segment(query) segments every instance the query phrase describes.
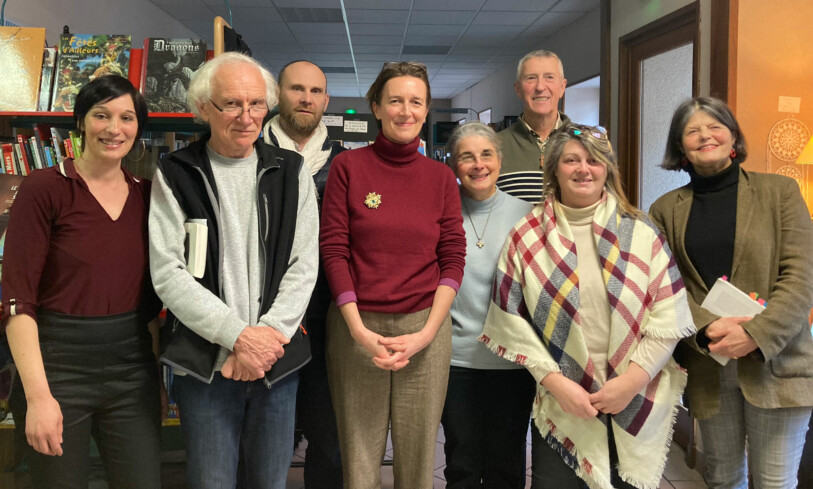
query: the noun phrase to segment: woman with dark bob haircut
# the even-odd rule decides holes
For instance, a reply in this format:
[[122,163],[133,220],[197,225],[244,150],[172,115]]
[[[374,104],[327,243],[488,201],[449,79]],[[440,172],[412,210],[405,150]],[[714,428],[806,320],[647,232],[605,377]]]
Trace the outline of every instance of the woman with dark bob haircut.
[[449,311],[463,277],[466,242],[462,224],[461,203],[454,174],[449,168],[418,153],[419,134],[427,115],[431,98],[425,66],[411,62],[386,63],[366,95],[381,129],[373,145],[345,152],[334,158],[325,190],[320,241],[325,270],[335,302],[330,308],[327,321],[326,354],[329,382],[337,419],[345,488],[380,488],[380,464],[386,448],[388,428],[393,436],[395,487],[421,489],[432,488],[436,440],[447,386],[451,353],[451,323]]
[[66,160],[51,168],[34,171],[21,185],[10,216],[6,240],[3,279],[3,324],[19,374],[16,389],[23,388],[26,402],[25,416],[15,420],[20,430],[24,425],[29,447],[28,459],[35,488],[86,488],[88,483],[90,436],[97,442],[110,488],[160,488],[160,418],[159,381],[148,321],[156,316],[161,306],[152,290],[148,270],[146,223],[151,182],[137,179],[120,165],[143,130],[148,115],[144,100],[127,79],[114,75],[94,79],[78,93],[73,117],[83,137],[81,157]]
[[[813,259],[809,247],[813,240],[813,225],[796,181],[783,176],[746,171],[743,167],[747,153],[744,136],[732,112],[723,101],[704,96],[683,102],[673,115],[662,167],[689,173],[690,183],[659,198],[649,209],[653,219],[665,234],[687,288],[691,311],[698,333],[682,342],[675,351],[680,363],[688,369],[687,399],[691,415],[698,418],[707,468],[706,479],[709,488],[748,488],[748,466],[755,488],[794,488],[813,402],[813,342],[807,317],[813,303]],[[760,315],[744,317],[719,317],[700,306],[717,280],[722,278],[746,293],[754,292],[768,303]]]

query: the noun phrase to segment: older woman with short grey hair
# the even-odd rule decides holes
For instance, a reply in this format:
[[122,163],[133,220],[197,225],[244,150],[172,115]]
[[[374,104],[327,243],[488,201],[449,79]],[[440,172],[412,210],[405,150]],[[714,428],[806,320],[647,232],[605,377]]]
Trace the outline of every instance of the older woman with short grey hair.
[[473,122],[456,128],[449,141],[450,163],[459,180],[467,248],[464,278],[450,312],[452,320],[452,356],[446,401],[442,417],[445,439],[446,466],[444,470],[448,488],[481,487],[520,488],[525,487],[525,472],[526,436],[535,387],[533,377],[521,366],[494,355],[477,339],[481,332],[490,301],[491,286],[499,255],[506,237],[513,224],[532,209],[532,205],[500,191],[496,186],[501,164],[500,142],[493,130],[485,124]]

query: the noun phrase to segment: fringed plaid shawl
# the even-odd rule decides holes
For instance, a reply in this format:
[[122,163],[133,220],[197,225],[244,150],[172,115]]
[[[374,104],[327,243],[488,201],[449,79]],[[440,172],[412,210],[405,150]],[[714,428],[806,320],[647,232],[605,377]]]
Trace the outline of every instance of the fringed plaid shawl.
[[[532,415],[542,436],[592,489],[611,489],[607,423],[611,423],[619,457],[618,472],[624,480],[642,489],[658,487],[665,463],[678,403],[686,382],[686,374],[672,359],[621,413],[585,420],[565,413],[551,394],[539,382],[550,372],[560,372],[592,394],[601,387],[594,377],[594,367],[584,340],[579,312],[579,284],[575,243],[568,221],[554,211],[553,199],[549,198],[520,221],[508,236],[499,260],[492,293],[492,302],[480,340],[498,355],[525,366],[537,378],[537,394]],[[618,215],[616,198],[606,194],[596,210],[592,226],[611,310],[611,318],[607,373],[608,380],[626,372],[631,357],[643,336],[678,339],[690,336],[695,332],[682,280],[667,245],[654,226],[647,221]]]

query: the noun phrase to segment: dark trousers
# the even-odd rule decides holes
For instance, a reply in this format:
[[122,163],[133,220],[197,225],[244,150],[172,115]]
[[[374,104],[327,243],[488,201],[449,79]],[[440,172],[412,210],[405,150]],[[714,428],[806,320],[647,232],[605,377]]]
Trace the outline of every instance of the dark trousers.
[[[94,318],[80,318],[52,313],[40,312],[38,320],[41,347],[46,374],[52,394],[59,403],[63,416],[63,456],[45,456],[27,446],[27,455],[34,487],[40,489],[84,489],[88,488],[90,436],[94,437],[104,465],[109,488],[114,489],[160,489],[160,408],[156,362],[151,350],[151,340],[145,324],[140,324],[134,313]],[[24,429],[24,419],[16,419],[18,429]]]
[[303,431],[308,443],[305,456],[304,479],[306,489],[342,489],[343,483],[342,466],[335,415],[329,389],[325,356],[324,322],[318,327],[313,320],[309,319],[308,328],[311,342],[312,360],[300,370],[300,382],[297,397],[297,413],[299,424]]
[[[532,430],[532,482],[531,489],[588,489],[587,485],[563,459],[559,453],[548,445],[539,432],[535,425],[531,422]],[[616,467],[618,463],[618,458],[612,430],[608,428],[611,475],[611,482],[613,487],[617,489],[636,489],[634,486],[622,480],[618,474]]]
[[446,400],[441,421],[444,428],[446,464],[444,471],[448,489],[479,488],[520,489],[525,487],[526,453],[526,439],[531,409],[535,392],[534,378],[525,369],[507,370],[495,370],[475,369],[451,366]]

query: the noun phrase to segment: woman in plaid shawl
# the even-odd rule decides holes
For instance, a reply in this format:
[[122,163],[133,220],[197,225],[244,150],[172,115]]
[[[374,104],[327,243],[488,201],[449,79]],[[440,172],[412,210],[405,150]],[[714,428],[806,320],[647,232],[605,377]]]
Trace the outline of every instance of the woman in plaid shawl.
[[679,399],[686,383],[686,373],[670,358],[677,341],[695,333],[683,284],[666,242],[642,213],[628,202],[621,188],[617,164],[605,131],[593,127],[569,125],[551,139],[545,161],[545,200],[515,225],[505,242],[495,277],[491,304],[481,339],[494,353],[525,366],[537,380],[537,393],[533,408],[533,488],[577,488],[608,489],[612,487],[654,489],[659,485],[666,458]]

